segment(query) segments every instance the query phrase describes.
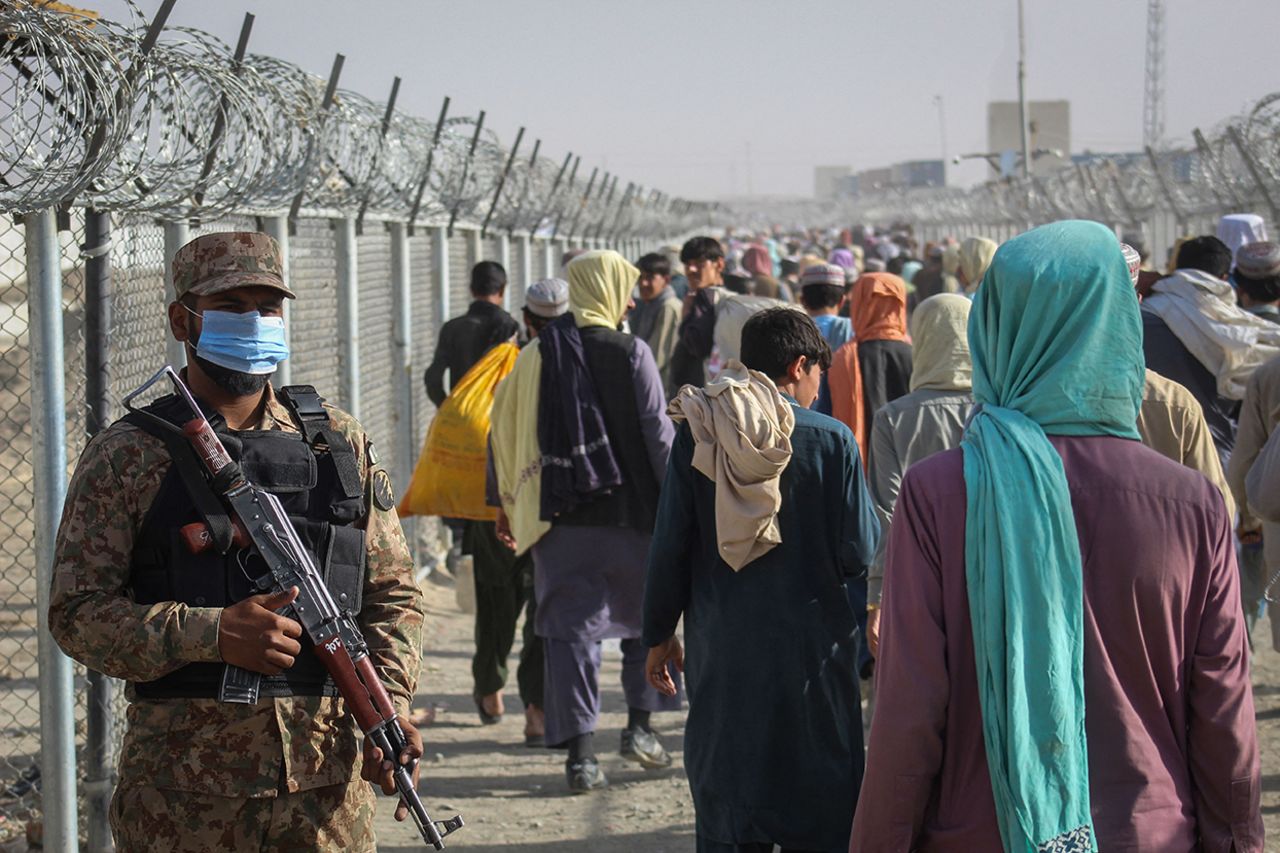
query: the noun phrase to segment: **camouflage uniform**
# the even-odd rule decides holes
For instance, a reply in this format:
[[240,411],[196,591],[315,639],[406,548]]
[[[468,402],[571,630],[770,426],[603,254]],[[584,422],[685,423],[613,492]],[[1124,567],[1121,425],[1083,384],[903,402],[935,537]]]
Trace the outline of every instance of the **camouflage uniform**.
[[[130,688],[128,719],[111,819],[119,850],[341,850],[351,853],[374,850],[372,789],[359,779],[360,744],[356,725],[337,697],[291,696],[245,705],[206,699],[140,700]],[[218,609],[171,602],[137,605],[127,591],[134,542],[172,462],[163,441],[127,422],[117,422],[90,440],[71,480],[56,544],[49,628],[66,653],[93,669],[132,682],[149,682],[192,662],[218,662]],[[424,608],[411,557],[396,513],[384,494],[375,499],[375,490],[387,485],[364,430],[351,415],[328,406],[331,424],[353,447],[364,493],[364,515],[353,525],[366,531],[367,568],[359,620],[372,658],[399,712],[407,715],[419,671]],[[291,414],[269,387],[261,421],[254,429],[300,432]]]

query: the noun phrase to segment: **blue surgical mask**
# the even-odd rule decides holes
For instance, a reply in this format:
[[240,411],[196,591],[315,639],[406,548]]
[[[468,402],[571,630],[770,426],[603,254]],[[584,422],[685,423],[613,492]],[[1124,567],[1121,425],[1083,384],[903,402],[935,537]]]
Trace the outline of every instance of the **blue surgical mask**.
[[201,314],[192,313],[202,318],[203,323],[196,346],[196,355],[214,364],[237,372],[256,375],[273,373],[279,363],[288,358],[289,350],[285,335],[285,325],[282,317],[265,317],[255,310],[243,313],[213,310],[208,310]]

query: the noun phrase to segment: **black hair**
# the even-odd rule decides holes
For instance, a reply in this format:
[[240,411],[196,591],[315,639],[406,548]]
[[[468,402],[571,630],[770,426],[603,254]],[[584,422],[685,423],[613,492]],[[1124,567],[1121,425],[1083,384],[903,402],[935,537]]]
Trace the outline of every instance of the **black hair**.
[[801,287],[800,300],[802,305],[809,310],[820,310],[838,306],[844,296],[845,288],[839,285],[825,284],[808,284]]
[[796,260],[789,258],[783,258],[780,262],[780,274],[784,276],[799,273],[799,264]]
[[724,288],[733,293],[744,295],[749,293],[751,281],[751,277],[740,273],[724,274],[723,279]]
[[1232,263],[1232,253],[1225,243],[1214,236],[1205,235],[1193,238],[1184,242],[1179,249],[1174,266],[1179,269],[1193,269],[1202,271],[1216,277],[1223,278],[1230,272]]
[[907,262],[911,259],[905,252],[887,261],[885,265],[885,271],[892,274],[900,276]]
[[825,372],[831,364],[831,350],[812,319],[805,314],[792,308],[779,307],[766,310],[751,316],[744,325],[741,333],[740,356],[742,363],[750,369],[759,371],[776,381],[784,377],[789,366],[802,355],[811,364],[816,364]]
[[1280,301],[1280,275],[1275,275],[1259,277],[1248,277],[1236,269],[1235,280],[1239,289],[1255,303],[1269,303]]
[[669,259],[661,253],[650,253],[641,257],[635,264],[642,275],[670,277],[671,273],[671,264]]
[[719,241],[712,237],[700,236],[692,238],[684,243],[680,253],[680,259],[682,263],[706,260],[716,260],[724,258],[724,251]]
[[525,323],[529,330],[530,334],[536,336],[545,327],[556,320],[556,317],[546,317],[533,313],[527,306],[522,309]]
[[472,268],[470,280],[470,291],[472,295],[478,298],[488,297],[501,294],[507,285],[507,275],[501,264],[493,261],[481,261]]

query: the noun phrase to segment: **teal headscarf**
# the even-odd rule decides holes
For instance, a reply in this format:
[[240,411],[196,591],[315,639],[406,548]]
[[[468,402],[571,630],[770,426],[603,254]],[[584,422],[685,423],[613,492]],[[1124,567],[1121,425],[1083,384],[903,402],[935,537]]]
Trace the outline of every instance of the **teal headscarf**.
[[1141,323],[1136,295],[1116,236],[1094,222],[1064,221],[1037,228],[1003,244],[976,293],[968,327],[973,364],[973,393],[980,406],[962,440],[967,501],[965,561],[987,756],[1002,839],[1006,853],[1093,851],[1096,846],[1090,811],[1083,677],[1082,560],[1063,463],[1045,435],[1107,435],[1139,439],[1135,426],[1144,382]]

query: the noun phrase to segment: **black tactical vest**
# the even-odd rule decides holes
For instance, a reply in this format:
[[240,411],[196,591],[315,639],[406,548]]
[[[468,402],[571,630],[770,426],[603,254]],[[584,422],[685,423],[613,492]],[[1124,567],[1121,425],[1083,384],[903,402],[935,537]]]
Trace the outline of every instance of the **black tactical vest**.
[[[352,446],[332,425],[312,386],[290,386],[276,391],[302,430],[301,434],[281,431],[229,431],[220,415],[210,416],[209,421],[250,482],[278,496],[339,606],[355,615],[360,609],[365,573],[365,533],[352,526],[364,513],[364,495]],[[173,461],[144,520],[132,553],[130,586],[134,601],[141,604],[175,601],[198,607],[225,607],[264,590],[257,583],[267,572],[260,557],[229,544],[230,524],[224,507],[204,477],[198,460],[186,440],[133,413],[124,419],[165,441]],[[133,685],[139,698],[216,698],[224,663],[190,663],[161,678]],[[278,676],[262,676],[261,697],[295,695],[338,695],[305,635],[293,667]],[[196,556],[189,552],[178,535],[182,526],[194,522],[208,523],[215,539],[230,546],[223,554],[216,547]],[[176,396],[167,396],[146,408],[151,413],[179,426],[192,415]]]

